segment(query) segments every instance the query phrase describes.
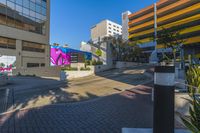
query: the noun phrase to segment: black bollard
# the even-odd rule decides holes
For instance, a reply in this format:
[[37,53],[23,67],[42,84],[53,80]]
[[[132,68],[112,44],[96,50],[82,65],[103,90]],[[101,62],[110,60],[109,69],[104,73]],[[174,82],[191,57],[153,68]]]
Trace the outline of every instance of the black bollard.
[[154,82],[154,110],[153,129],[153,133],[174,133],[174,98],[175,80],[175,67],[173,66],[157,66],[155,67]]

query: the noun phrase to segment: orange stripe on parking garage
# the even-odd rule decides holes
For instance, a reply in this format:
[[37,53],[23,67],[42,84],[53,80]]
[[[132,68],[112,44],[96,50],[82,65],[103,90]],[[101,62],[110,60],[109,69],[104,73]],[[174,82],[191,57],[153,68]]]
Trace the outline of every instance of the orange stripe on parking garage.
[[[189,12],[199,9],[200,9],[200,3],[199,3],[197,4],[196,4],[187,8],[186,8],[182,10],[180,10],[176,12],[169,15],[167,15],[163,17],[157,19],[157,23],[165,21],[172,18],[176,17],[180,15],[182,15]],[[141,24],[143,25],[140,25],[133,27],[128,30],[130,32],[134,30],[142,28],[147,26],[154,25],[154,20],[148,22]]]
[[[194,37],[186,39],[186,43],[185,41],[184,45],[189,45],[193,43],[200,43],[200,36],[196,36],[198,37]],[[162,44],[158,44],[156,47],[157,49],[164,48],[164,45]]]
[[[200,20],[200,14],[184,19],[171,23],[158,27],[157,31],[158,29],[158,31],[162,29],[162,27],[167,28],[168,28],[180,25],[181,24],[186,24],[186,23],[198,20]],[[146,34],[154,32],[154,29],[149,29],[151,30],[148,30],[140,32],[134,34],[130,34],[129,38],[131,38]]]

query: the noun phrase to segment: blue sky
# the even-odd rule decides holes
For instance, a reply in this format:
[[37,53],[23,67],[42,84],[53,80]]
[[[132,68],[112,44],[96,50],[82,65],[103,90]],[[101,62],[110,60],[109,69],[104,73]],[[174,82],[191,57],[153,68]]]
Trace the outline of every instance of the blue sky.
[[80,43],[82,41],[88,41],[90,38],[90,29],[92,26],[105,19],[109,19],[110,20],[119,23],[117,24],[121,24],[121,13],[128,10],[132,12],[135,12],[139,10],[156,2],[158,0],[51,0],[51,23],[50,30],[51,28],[50,35],[50,43],[69,44],[70,47],[73,48],[79,49]]

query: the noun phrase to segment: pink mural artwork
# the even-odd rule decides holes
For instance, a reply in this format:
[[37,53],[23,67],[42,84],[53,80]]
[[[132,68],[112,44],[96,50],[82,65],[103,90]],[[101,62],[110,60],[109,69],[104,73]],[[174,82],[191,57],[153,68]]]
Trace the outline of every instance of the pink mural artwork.
[[69,53],[65,53],[61,51],[63,50],[56,48],[51,48],[51,61],[53,65],[59,65],[57,66],[64,65],[69,65],[70,63],[70,61],[71,57]]
[[5,71],[9,72],[7,71],[12,71],[12,65],[10,65],[10,66],[6,68],[0,67],[0,72],[5,72]]

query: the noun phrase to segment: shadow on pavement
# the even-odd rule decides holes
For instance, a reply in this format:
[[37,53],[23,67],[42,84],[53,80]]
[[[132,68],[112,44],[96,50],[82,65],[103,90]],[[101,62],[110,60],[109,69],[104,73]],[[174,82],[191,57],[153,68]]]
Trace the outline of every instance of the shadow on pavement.
[[[82,132],[91,133],[100,133],[104,132],[115,133],[120,133],[123,127],[133,127],[138,128],[142,127],[151,128],[152,126],[152,109],[151,96],[149,88],[145,86],[142,87],[138,86],[137,90],[140,90],[140,92],[132,92],[132,95],[128,95],[125,91],[121,94],[115,94],[87,101],[84,102],[58,105],[52,105],[31,109],[19,111],[9,114],[0,116],[0,133],[6,133],[10,130],[11,133],[18,132],[23,133],[32,132],[39,133],[37,132],[60,133]],[[92,94],[88,93],[87,95],[91,97],[96,97]]]

